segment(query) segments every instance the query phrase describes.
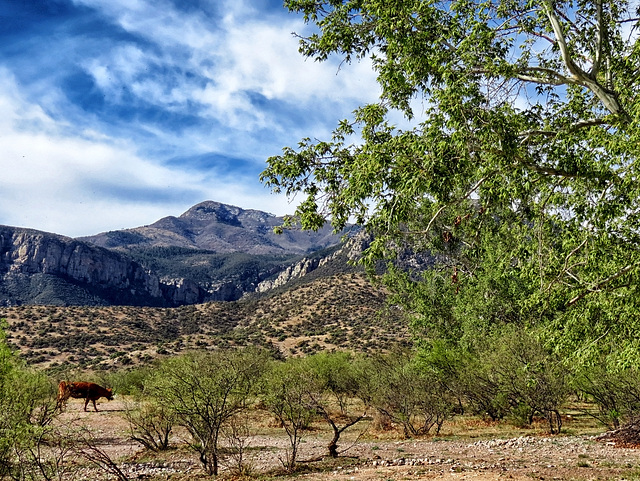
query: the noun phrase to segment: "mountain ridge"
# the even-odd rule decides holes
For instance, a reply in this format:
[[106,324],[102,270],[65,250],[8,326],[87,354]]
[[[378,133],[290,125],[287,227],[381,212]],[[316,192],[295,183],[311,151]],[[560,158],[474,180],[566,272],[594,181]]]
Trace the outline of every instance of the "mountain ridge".
[[149,225],[127,229],[105,232],[91,236],[85,236],[77,239],[107,248],[129,249],[133,247],[166,247],[170,246],[209,250],[219,253],[243,252],[251,254],[296,254],[301,255],[334,245],[339,242],[340,236],[333,233],[329,224],[317,232],[303,231],[298,229],[288,230],[281,234],[274,233],[274,228],[283,224],[284,218],[253,209],[244,209],[214,201],[205,201],[191,207],[178,217],[170,216],[164,217]]
[[195,205],[178,217],[168,216],[146,226],[76,238],[24,228],[0,226],[0,305],[40,304],[57,305],[125,305],[159,307],[170,307],[214,301],[234,301],[251,292],[263,292],[305,275],[322,265],[318,260],[308,261],[310,255],[339,244],[341,238],[327,226],[319,232],[286,231],[283,235],[274,234],[273,228],[282,224],[284,218],[256,210],[248,210],[212,201],[206,201]]

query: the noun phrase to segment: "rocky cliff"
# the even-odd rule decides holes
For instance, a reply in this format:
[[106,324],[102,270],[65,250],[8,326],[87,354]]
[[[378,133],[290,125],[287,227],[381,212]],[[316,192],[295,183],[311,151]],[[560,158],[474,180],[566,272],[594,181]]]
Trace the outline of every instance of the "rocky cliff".
[[6,305],[27,303],[59,305],[78,304],[97,305],[121,304],[162,306],[175,305],[197,301],[199,294],[197,287],[187,283],[180,285],[166,285],[160,282],[159,278],[122,254],[59,235],[28,229],[0,226],[0,303]]

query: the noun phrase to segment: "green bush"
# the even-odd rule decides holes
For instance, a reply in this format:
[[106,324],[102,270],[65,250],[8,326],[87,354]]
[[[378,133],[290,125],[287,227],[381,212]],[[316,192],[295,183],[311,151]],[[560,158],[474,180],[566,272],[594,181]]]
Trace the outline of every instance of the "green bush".
[[475,359],[467,363],[465,373],[467,398],[476,403],[476,407],[483,406],[493,410],[493,415],[499,417],[507,415],[518,425],[530,425],[537,414],[544,417],[552,434],[560,431],[562,423],[559,411],[570,393],[569,372],[559,357],[547,350],[533,334],[517,328],[503,328],[499,334],[487,338],[483,348],[475,351]]
[[4,331],[0,328],[0,477],[7,476],[21,479],[36,466],[35,471],[48,469],[39,455],[41,448],[48,443],[49,425],[57,413],[54,385],[45,375],[27,368],[13,353],[7,343]]
[[587,409],[587,413],[594,417],[611,429],[618,429],[621,424],[637,417],[640,413],[640,369],[633,367],[619,368],[603,357],[589,365],[581,366],[577,371],[573,379],[573,385],[577,392],[596,404],[598,408],[597,413]]

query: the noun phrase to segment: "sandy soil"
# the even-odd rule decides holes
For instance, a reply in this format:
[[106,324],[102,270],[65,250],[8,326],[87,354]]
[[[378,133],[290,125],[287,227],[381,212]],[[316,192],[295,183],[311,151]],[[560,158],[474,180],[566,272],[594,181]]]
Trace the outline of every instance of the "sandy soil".
[[[246,452],[246,462],[254,474],[279,473],[278,479],[284,480],[377,481],[434,479],[449,480],[545,480],[640,480],[640,449],[616,446],[614,442],[598,441],[592,436],[552,436],[537,434],[501,439],[476,439],[469,437],[459,440],[431,438],[415,440],[404,440],[368,433],[354,444],[353,434],[346,436],[341,448],[349,448],[336,460],[326,460],[319,462],[303,462],[320,457],[325,453],[327,440],[325,433],[318,431],[306,435],[300,449],[300,471],[294,476],[285,476],[280,473],[282,465],[280,460],[288,445],[288,440],[281,430],[262,426],[260,435],[251,437]],[[128,425],[124,417],[125,404],[119,400],[99,403],[100,412],[83,412],[83,402],[71,399],[67,409],[59,419],[60,424],[86,427],[99,443],[99,448],[112,459],[129,479],[174,480],[184,481],[209,478],[201,471],[196,454],[184,447],[186,433],[176,432],[172,443],[179,447],[160,454],[145,452],[144,447],[128,439]],[[85,467],[76,474],[77,479],[117,479],[97,468]],[[222,477],[231,477],[228,459],[222,470]]]

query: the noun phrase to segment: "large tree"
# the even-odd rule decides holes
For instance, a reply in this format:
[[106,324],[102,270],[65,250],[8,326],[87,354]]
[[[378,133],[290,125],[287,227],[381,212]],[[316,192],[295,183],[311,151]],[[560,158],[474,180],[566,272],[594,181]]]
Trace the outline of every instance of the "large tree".
[[446,337],[453,343],[472,343],[477,333],[511,323],[543,330],[553,348],[582,355],[615,348],[621,360],[632,360],[640,351],[636,340],[640,325],[637,279],[640,272],[640,162],[640,45],[637,41],[640,11],[636,1],[481,0],[287,0],[285,6],[316,26],[315,33],[301,40],[301,53],[321,61],[338,54],[348,62],[370,57],[382,91],[379,102],[359,108],[352,119],[341,120],[329,140],[305,140],[270,159],[261,179],[276,192],[306,195],[294,215],[304,228],[317,228],[329,218],[337,230],[353,219],[371,233],[374,239],[364,259],[392,258],[398,249],[424,250],[439,255],[439,267],[421,277],[396,275],[390,282],[414,312],[426,338]]

